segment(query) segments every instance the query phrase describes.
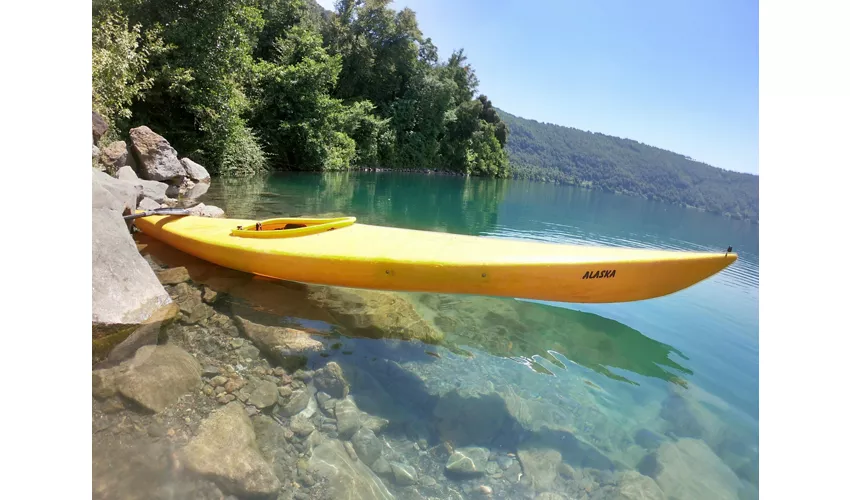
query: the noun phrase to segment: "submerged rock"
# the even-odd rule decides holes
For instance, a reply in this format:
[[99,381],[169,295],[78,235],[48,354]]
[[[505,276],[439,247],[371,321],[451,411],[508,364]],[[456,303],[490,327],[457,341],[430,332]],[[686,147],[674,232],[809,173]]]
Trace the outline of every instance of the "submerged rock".
[[418,478],[418,475],[416,471],[412,466],[395,462],[390,462],[391,469],[396,483],[402,486],[405,486],[415,484]]
[[309,285],[308,298],[329,312],[334,319],[354,335],[375,338],[417,339],[429,343],[437,343],[443,339],[443,334],[421,316],[407,298],[397,293],[380,291]]
[[178,267],[164,269],[156,272],[157,277],[163,285],[173,285],[188,281],[190,278],[188,271],[185,267],[182,266]]
[[288,452],[291,448],[286,437],[286,431],[278,422],[266,415],[258,415],[252,419],[254,431],[256,436],[256,442],[262,455],[282,484],[286,484],[292,479],[291,469],[294,459]]
[[123,368],[115,367],[104,369],[92,370],[92,392],[93,396],[99,399],[104,399],[114,396],[118,390],[118,379],[124,370]]
[[366,428],[361,428],[352,436],[351,441],[359,459],[363,461],[366,465],[370,466],[381,456],[382,450],[382,444],[373,431]]
[[278,363],[290,366],[296,366],[306,361],[306,355],[320,352],[323,348],[323,344],[312,338],[306,333],[296,329],[258,324],[237,315],[235,319],[236,324],[246,337],[252,341],[261,351]]
[[250,392],[247,403],[255,406],[260,409],[269,407],[275,404],[278,399],[278,389],[276,384],[265,380],[260,380],[255,383],[253,388]]
[[197,436],[183,449],[187,467],[197,473],[212,479],[226,492],[241,496],[270,495],[276,494],[281,485],[279,480],[261,454],[256,441],[256,437],[250,419],[240,403],[232,402],[218,410],[200,424]]
[[305,437],[311,434],[315,429],[315,425],[302,415],[299,414],[291,419],[290,426],[291,430],[298,436]]
[[335,439],[328,439],[314,449],[309,462],[309,469],[316,474],[327,480],[328,493],[330,498],[347,500],[389,500],[394,498],[381,481],[363,462],[352,459],[341,442]]
[[533,488],[540,490],[547,490],[553,488],[555,479],[558,477],[558,467],[562,460],[561,453],[554,449],[536,448],[527,448],[516,451],[524,473],[529,479]]
[[174,321],[179,311],[178,305],[172,302],[153,312],[151,316],[140,325],[110,351],[106,358],[107,363],[116,364],[131,358],[141,346],[157,344],[162,336],[163,330]]
[[181,396],[201,386],[201,367],[195,358],[179,347],[171,345],[150,345],[139,348],[132,360],[125,362],[127,369],[117,381],[117,389],[124,396],[155,412],[161,412]]
[[334,413],[337,420],[337,425],[339,436],[346,439],[353,435],[361,427],[361,412],[357,407],[354,401],[349,397],[337,403],[334,408]]
[[685,438],[674,442],[665,442],[653,453],[645,457],[638,466],[641,473],[654,478],[661,490],[670,498],[710,498],[720,500],[737,498],[737,492],[742,483],[735,474],[703,441],[691,438]]
[[641,474],[636,471],[631,470],[623,473],[614,486],[603,488],[605,492],[605,498],[609,498],[613,500],[667,500],[659,485],[651,478]]
[[279,413],[284,416],[293,416],[299,413],[307,407],[313,394],[307,389],[300,389],[292,392],[288,399],[281,404]]
[[480,447],[468,447],[464,448],[459,448],[453,451],[446,464],[446,470],[456,474],[471,476],[484,474],[490,451],[486,448]]
[[197,323],[214,315],[215,311],[212,307],[203,302],[201,291],[185,282],[181,282],[176,285],[173,290],[173,296],[184,316],[184,321],[188,323]]
[[320,390],[335,398],[341,399],[346,397],[349,392],[349,385],[344,377],[342,369],[337,362],[332,361],[321,369],[316,371],[313,376],[314,385]]

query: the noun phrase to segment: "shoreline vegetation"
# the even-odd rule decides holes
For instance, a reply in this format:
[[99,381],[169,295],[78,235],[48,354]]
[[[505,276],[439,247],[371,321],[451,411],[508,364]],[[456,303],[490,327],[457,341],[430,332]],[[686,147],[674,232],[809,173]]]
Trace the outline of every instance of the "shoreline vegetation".
[[479,80],[463,49],[458,49],[442,60],[433,41],[420,31],[414,11],[390,9],[390,0],[341,0],[334,11],[326,11],[313,0],[212,0],[198,4],[160,0],[94,0],[92,8],[92,106],[111,126],[106,142],[126,141],[130,129],[145,125],[168,139],[175,148],[205,166],[213,176],[247,176],[270,171],[327,171],[393,168],[408,171],[442,171],[501,178],[521,178],[572,185],[666,202],[744,220],[758,222],[758,176],[722,170],[677,154],[628,140],[527,120],[497,109],[487,96],[478,92]]

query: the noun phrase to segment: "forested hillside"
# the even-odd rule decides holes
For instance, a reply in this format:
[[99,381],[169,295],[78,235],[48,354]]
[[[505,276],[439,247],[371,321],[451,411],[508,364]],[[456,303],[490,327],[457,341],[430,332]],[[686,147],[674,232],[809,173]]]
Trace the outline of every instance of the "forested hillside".
[[195,161],[202,162],[213,175],[246,175],[265,170],[332,170],[373,166],[440,169],[478,175],[507,176],[506,129],[488,99],[477,92],[478,80],[462,49],[441,60],[436,46],[419,30],[414,12],[408,9],[397,11],[389,7],[390,0],[341,0],[335,13],[326,11],[310,0],[93,0],[92,47],[92,107],[111,122],[118,136],[138,124],[146,124]]
[[514,176],[572,184],[698,208],[739,219],[758,221],[759,181],[758,176],[719,169],[690,159],[684,156],[634,141],[526,119],[498,110],[499,115],[509,128],[510,134],[507,147]]

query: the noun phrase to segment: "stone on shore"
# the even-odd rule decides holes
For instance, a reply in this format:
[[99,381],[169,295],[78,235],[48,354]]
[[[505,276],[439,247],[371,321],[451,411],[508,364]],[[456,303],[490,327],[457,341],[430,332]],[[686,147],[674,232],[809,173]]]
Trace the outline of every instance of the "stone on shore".
[[106,168],[106,172],[113,176],[120,168],[125,166],[128,153],[127,147],[125,141],[116,141],[111,143],[100,151],[99,160],[102,165]]
[[251,422],[243,406],[237,402],[231,402],[213,413],[201,423],[197,435],[183,450],[187,467],[194,472],[211,479],[223,490],[233,495],[242,496],[270,496],[277,493],[281,485],[271,466],[265,461],[259,449]]
[[133,169],[129,166],[125,165],[125,166],[119,168],[115,175],[119,180],[134,181],[140,180]]
[[220,218],[224,217],[225,215],[224,211],[218,207],[205,205],[204,203],[200,203],[188,209],[191,215],[199,216],[203,217]]
[[[92,322],[96,324],[139,324],[150,317],[155,311],[171,302],[170,298],[143,257],[139,253],[119,210],[115,207],[124,207],[123,203],[103,189],[99,196],[102,207],[94,206],[92,212]],[[93,191],[97,191],[97,182],[95,178]],[[93,193],[93,201],[97,201],[97,193]]]
[[147,180],[163,181],[179,185],[186,175],[186,171],[182,163],[178,160],[176,151],[165,138],[155,133],[148,126],[141,126],[130,130],[131,148],[138,165],[138,172],[140,177]]
[[150,198],[144,197],[140,203],[139,201],[138,209],[143,210],[155,210],[161,208],[162,204],[155,201]]
[[92,208],[106,208],[117,211],[120,214],[132,212],[136,207],[142,193],[142,189],[137,183],[123,180],[117,179],[104,172],[92,168]]
[[202,166],[188,158],[182,158],[180,161],[186,171],[188,178],[197,183],[210,183],[211,177],[207,170]]
[[108,129],[108,125],[105,120],[101,115],[94,111],[92,111],[92,132],[93,144],[96,145],[99,143],[101,137],[105,134]]

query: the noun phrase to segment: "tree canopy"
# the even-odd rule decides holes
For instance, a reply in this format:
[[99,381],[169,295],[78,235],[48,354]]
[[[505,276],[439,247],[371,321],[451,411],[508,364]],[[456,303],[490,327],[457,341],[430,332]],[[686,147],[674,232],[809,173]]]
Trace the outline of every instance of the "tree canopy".
[[97,0],[93,1],[93,106],[114,121],[121,130],[144,123],[166,136],[179,151],[205,163],[213,174],[244,175],[269,169],[292,170],[344,170],[356,165],[445,170],[477,175],[507,176],[509,172],[505,143],[507,131],[486,96],[477,95],[478,80],[462,49],[441,62],[436,46],[420,32],[413,10],[391,10],[388,0],[339,0],[334,12],[325,11],[312,0]]

